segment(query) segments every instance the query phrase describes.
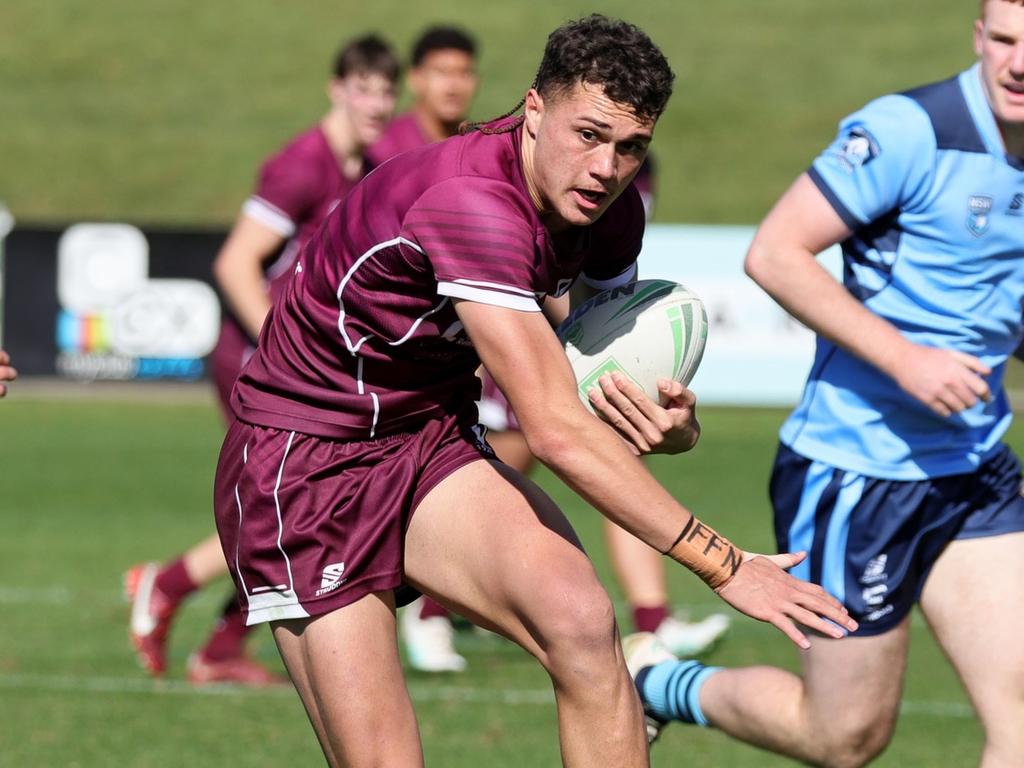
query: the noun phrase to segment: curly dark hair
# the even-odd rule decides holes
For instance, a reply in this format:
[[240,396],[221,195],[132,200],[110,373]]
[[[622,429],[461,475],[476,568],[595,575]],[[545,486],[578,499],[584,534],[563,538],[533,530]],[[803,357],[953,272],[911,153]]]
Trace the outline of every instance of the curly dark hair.
[[616,102],[629,105],[638,116],[657,119],[663,111],[671,94],[674,75],[664,55],[643,31],[630,23],[596,14],[563,24],[549,35],[534,86],[543,97],[548,98],[570,90],[579,82],[601,86],[608,98]]

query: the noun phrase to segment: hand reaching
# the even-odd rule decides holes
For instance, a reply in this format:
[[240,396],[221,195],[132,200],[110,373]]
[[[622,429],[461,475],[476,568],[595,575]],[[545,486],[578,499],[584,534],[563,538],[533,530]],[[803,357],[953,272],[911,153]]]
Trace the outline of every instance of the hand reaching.
[[732,578],[718,592],[720,597],[735,608],[749,616],[773,624],[803,650],[810,647],[810,642],[797,623],[836,639],[844,636],[844,630],[854,631],[858,626],[838,600],[826,593],[820,586],[796,579],[783,570],[795,566],[806,557],[806,553],[783,554],[767,556],[744,552],[743,562]]

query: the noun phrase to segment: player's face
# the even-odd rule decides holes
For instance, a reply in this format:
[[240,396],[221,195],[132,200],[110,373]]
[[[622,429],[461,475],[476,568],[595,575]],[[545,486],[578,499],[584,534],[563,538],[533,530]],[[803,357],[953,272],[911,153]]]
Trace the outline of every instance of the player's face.
[[1002,124],[1024,125],[1024,6],[1001,0],[991,0],[984,5],[984,17],[975,23],[975,49],[980,59],[982,80],[991,106],[997,120]]
[[330,90],[332,102],[343,109],[349,120],[354,134],[362,146],[367,146],[379,139],[392,116],[395,108],[397,93],[396,84],[383,75],[371,72],[357,73],[332,80]]
[[442,123],[459,123],[467,117],[478,83],[474,59],[466,52],[455,49],[434,50],[425,56],[418,67],[409,73],[409,85],[418,105]]
[[629,105],[618,103],[607,97],[600,86],[579,83],[570,91],[556,95],[545,100],[534,89],[527,94],[524,148],[527,179],[535,203],[540,205],[542,217],[549,229],[556,230],[569,226],[586,226],[597,220],[632,180],[646,156],[648,145],[652,138],[655,119],[638,117]]

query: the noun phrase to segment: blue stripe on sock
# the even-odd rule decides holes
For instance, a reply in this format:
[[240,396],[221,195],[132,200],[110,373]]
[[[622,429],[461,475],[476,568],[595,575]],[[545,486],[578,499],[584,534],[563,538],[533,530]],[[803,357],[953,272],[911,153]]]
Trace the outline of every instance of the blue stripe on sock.
[[643,702],[648,713],[662,720],[674,720],[706,726],[708,722],[700,708],[699,699],[700,689],[707,678],[722,668],[708,667],[694,660],[686,661],[667,661],[645,670],[643,675],[637,677],[637,685]]

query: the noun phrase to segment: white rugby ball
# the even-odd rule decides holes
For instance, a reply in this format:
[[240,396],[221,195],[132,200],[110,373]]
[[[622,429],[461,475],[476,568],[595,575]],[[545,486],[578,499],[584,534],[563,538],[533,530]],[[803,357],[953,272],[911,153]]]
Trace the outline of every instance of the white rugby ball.
[[576,308],[557,330],[576,378],[581,401],[590,409],[587,392],[598,385],[597,380],[603,374],[619,371],[638,385],[655,403],[659,399],[657,380],[663,378],[674,379],[686,385],[690,382],[702,359],[707,335],[707,315],[701,300],[681,284],[665,280],[642,280],[602,292]]

